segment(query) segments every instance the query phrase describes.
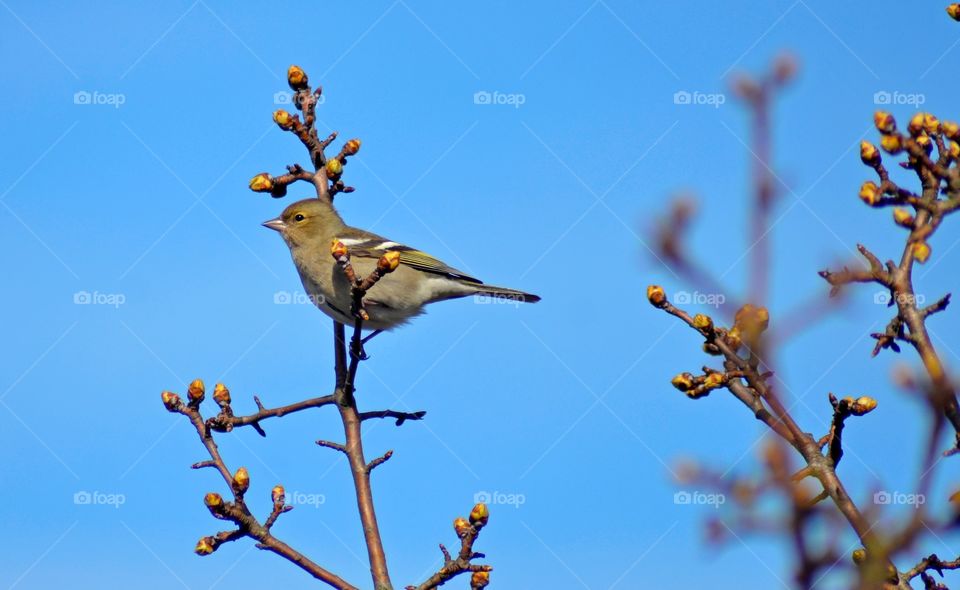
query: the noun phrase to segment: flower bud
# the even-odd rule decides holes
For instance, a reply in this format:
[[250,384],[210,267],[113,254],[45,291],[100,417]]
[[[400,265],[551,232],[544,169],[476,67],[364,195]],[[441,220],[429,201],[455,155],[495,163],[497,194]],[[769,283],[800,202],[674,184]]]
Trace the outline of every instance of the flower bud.
[[880,195],[879,188],[873,181],[866,181],[861,186],[859,194],[860,199],[865,203],[871,206],[876,205],[880,200]]
[[788,81],[794,77],[798,68],[796,59],[791,55],[779,55],[776,59],[774,63],[773,71],[776,81],[782,84]]
[[239,467],[236,471],[233,477],[233,489],[239,494],[245,493],[249,487],[250,480],[248,470],[244,467]]
[[268,173],[260,173],[252,178],[249,183],[249,188],[255,192],[270,192],[274,187],[272,179]]
[[487,505],[484,503],[477,503],[473,508],[469,516],[470,523],[479,529],[487,524],[489,517],[489,511]]
[[940,123],[937,117],[931,113],[924,113],[924,117],[923,126],[925,132],[931,135],[939,133],[940,129]]
[[696,314],[693,319],[693,326],[699,330],[703,330],[708,331],[712,330],[714,326],[712,319],[708,316],[704,314]]
[[688,391],[694,387],[694,377],[690,372],[685,372],[675,376],[671,381],[671,384],[680,391],[684,392]]
[[924,128],[925,114],[921,112],[917,112],[910,120],[908,126],[908,130],[911,135],[915,137],[921,134]]
[[873,144],[867,141],[862,141],[860,147],[860,156],[863,163],[872,166],[880,163],[881,159],[879,151]]
[[932,152],[933,142],[929,136],[925,135],[921,135],[915,139],[916,142],[925,152],[928,156]]
[[470,582],[471,586],[471,590],[481,590],[489,585],[490,577],[490,573],[487,571],[478,571],[472,573]]
[[953,121],[945,121],[947,120],[941,122],[941,131],[948,139],[955,140],[960,140],[960,125]]
[[204,382],[200,379],[196,379],[188,386],[188,397],[191,403],[198,404],[204,399],[205,391],[205,387]]
[[299,90],[308,87],[308,78],[305,72],[297,65],[291,65],[288,70],[287,75],[288,83],[293,90]]
[[278,484],[272,488],[271,493],[271,498],[274,504],[283,504],[285,500],[285,490],[283,486]]
[[947,6],[946,10],[949,16],[955,20],[960,22],[960,3],[954,3]]
[[899,133],[894,133],[890,134],[886,134],[881,137],[881,146],[888,154],[895,155],[899,153],[903,150],[903,145],[902,138]]
[[948,153],[951,158],[955,160],[960,160],[960,144],[956,141],[950,141],[948,148]]
[[339,177],[342,173],[343,169],[342,164],[339,159],[335,158],[331,158],[326,162],[325,167],[326,173],[329,178],[334,178]]
[[855,401],[851,406],[851,412],[853,415],[860,416],[867,414],[877,407],[877,401],[873,398],[867,396],[863,396],[855,400]]
[[163,391],[161,394],[162,401],[168,411],[175,412],[179,411],[179,410],[182,405],[182,401],[178,395],[169,391]]
[[705,380],[703,386],[708,389],[715,389],[721,387],[725,381],[725,374],[717,372],[714,372],[707,375]]
[[656,307],[660,308],[665,306],[667,302],[667,297],[662,287],[655,285],[650,285],[647,289],[647,296],[650,303]]
[[210,492],[205,495],[204,500],[205,504],[212,514],[217,515],[221,513],[224,505],[223,499],[221,495],[214,492]]
[[468,521],[461,517],[459,517],[454,520],[454,528],[457,535],[461,539],[465,537],[470,531],[472,527]]
[[867,551],[863,548],[857,548],[852,553],[852,559],[855,564],[860,565],[866,561],[867,557]]
[[197,555],[204,556],[209,555],[213,553],[215,549],[214,545],[215,541],[213,537],[202,537],[198,542],[194,550]]
[[344,243],[337,238],[333,238],[331,245],[331,254],[334,258],[338,260],[344,257],[348,256],[348,250]]
[[293,128],[294,124],[294,118],[290,113],[283,109],[279,109],[273,113],[273,120],[281,129],[288,130]]
[[400,263],[400,257],[401,255],[399,251],[391,251],[381,256],[377,264],[377,268],[383,273],[389,273],[395,271],[398,267]]
[[874,113],[874,122],[876,127],[881,133],[886,134],[894,132],[896,128],[896,122],[892,114],[886,111],[878,110]]
[[223,407],[230,405],[231,401],[230,390],[222,383],[217,383],[214,390],[213,397],[217,404]]
[[914,223],[914,217],[908,210],[901,208],[893,208],[893,217],[896,224],[906,228],[912,228]]
[[931,253],[931,249],[927,242],[916,242],[911,246],[913,258],[923,265],[929,258]]
[[354,138],[347,141],[343,148],[343,152],[348,155],[355,155],[359,150],[361,146],[361,142],[359,138]]
[[739,349],[742,344],[742,335],[740,331],[736,326],[727,332],[725,339],[726,342],[733,350],[735,352]]

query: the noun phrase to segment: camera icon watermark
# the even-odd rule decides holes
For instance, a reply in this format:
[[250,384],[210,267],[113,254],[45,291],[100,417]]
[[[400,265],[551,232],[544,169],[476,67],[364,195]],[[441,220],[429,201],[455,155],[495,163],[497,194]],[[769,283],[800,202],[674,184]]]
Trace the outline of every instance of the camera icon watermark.
[[80,490],[74,493],[72,502],[76,505],[98,505],[111,506],[118,508],[126,503],[126,495],[119,493],[104,493],[106,492]]
[[917,509],[926,503],[925,495],[916,493],[906,493],[895,491],[889,491],[881,490],[873,494],[873,502],[877,505],[903,505],[912,506]]
[[294,491],[292,492],[286,492],[285,497],[286,503],[295,506],[313,506],[314,508],[318,508],[326,502],[326,497],[322,494]]
[[493,92],[482,90],[474,93],[473,98],[474,105],[503,105],[512,106],[518,108],[526,103],[526,96],[521,93],[503,93],[496,91]]
[[711,306],[718,308],[725,303],[726,297],[721,293],[702,293],[698,291],[691,292],[683,291],[678,291],[672,299],[678,304],[683,305],[694,304]]
[[121,93],[102,93],[98,91],[91,91],[81,90],[73,94],[73,103],[76,105],[102,105],[111,106],[118,108],[126,103],[126,96]]
[[722,93],[705,93],[697,91],[691,92],[685,90],[681,90],[673,93],[673,104],[680,105],[712,106],[716,109],[726,103],[726,95]]
[[309,294],[301,292],[278,291],[273,294],[273,303],[279,305],[299,305],[306,304],[320,307],[325,304],[325,297],[321,294]]
[[90,291],[81,290],[73,294],[73,302],[77,305],[102,305],[111,306],[116,309],[125,304],[126,300],[125,294],[119,293],[102,293],[98,291],[88,292]]
[[480,491],[474,494],[474,503],[483,503],[489,505],[500,505],[511,506],[518,508],[526,503],[526,496],[521,493],[509,493],[497,491],[490,492],[488,491]]
[[881,90],[874,93],[873,98],[873,104],[887,106],[907,106],[918,107],[926,102],[925,94],[921,93],[907,93],[896,91],[893,92]]
[[676,492],[673,496],[673,503],[676,505],[703,505],[712,506],[717,509],[726,502],[726,496],[721,493],[707,493],[699,491],[691,491],[682,490]]

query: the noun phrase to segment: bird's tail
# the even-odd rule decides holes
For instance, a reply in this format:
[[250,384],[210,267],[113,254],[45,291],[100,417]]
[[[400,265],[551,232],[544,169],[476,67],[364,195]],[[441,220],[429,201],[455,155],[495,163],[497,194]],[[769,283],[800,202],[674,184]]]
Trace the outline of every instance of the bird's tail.
[[497,299],[522,302],[535,303],[542,299],[537,295],[513,289],[484,284],[471,285],[475,288],[474,295],[485,295]]

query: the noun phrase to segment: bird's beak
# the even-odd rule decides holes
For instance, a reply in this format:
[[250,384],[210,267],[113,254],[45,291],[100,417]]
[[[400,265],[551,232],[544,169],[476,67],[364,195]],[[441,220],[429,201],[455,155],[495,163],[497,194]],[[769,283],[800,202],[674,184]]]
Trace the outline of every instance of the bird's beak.
[[281,232],[285,229],[286,225],[282,219],[278,217],[274,219],[269,220],[262,223],[263,226],[276,231]]

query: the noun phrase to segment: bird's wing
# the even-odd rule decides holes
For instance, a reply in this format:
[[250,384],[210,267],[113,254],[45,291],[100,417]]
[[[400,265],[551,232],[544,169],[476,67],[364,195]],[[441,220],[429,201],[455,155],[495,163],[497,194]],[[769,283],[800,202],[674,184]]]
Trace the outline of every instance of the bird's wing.
[[340,238],[352,256],[371,258],[379,258],[387,252],[400,252],[400,263],[414,269],[424,272],[441,275],[449,278],[479,284],[483,284],[480,280],[452,267],[424,252],[408,246],[382,238],[368,232],[358,230],[358,236],[351,238]]

